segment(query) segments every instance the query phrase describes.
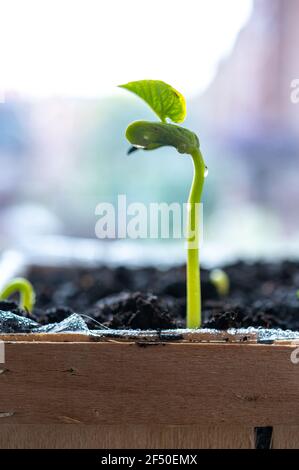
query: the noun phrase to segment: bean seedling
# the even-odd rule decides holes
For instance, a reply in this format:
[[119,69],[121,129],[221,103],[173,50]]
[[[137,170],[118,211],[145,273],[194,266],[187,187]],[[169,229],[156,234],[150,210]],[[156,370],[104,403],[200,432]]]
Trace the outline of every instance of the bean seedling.
[[172,146],[181,154],[187,154],[191,156],[194,168],[194,174],[188,201],[187,231],[187,328],[198,328],[201,324],[201,294],[199,260],[199,216],[198,205],[201,200],[204,181],[207,170],[200,149],[199,140],[196,134],[186,128],[176,125],[183,122],[186,116],[186,104],[183,95],[165,82],[156,80],[141,80],[128,83],[119,87],[133,92],[148,104],[160,119],[158,122],[138,121],[131,123],[126,130],[126,137],[133,147],[133,150],[140,148],[149,151],[165,146]]
[[8,298],[15,293],[19,294],[20,298],[19,304],[20,308],[27,310],[28,312],[32,312],[34,306],[35,300],[35,293],[32,285],[27,279],[21,278],[15,278],[10,281],[2,290],[0,293],[0,300],[4,300]]

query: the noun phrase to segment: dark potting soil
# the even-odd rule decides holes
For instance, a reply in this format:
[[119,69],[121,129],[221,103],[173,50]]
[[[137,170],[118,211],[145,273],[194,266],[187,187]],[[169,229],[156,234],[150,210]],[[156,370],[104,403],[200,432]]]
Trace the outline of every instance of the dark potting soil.
[[[122,267],[116,268],[100,267],[96,269],[68,268],[32,268],[28,276],[36,289],[37,297],[36,305],[31,317],[41,325],[61,321],[75,312],[81,314],[91,329],[100,328],[99,324],[118,329],[128,328],[141,329],[157,329],[185,327],[186,295],[185,280],[185,267],[181,266],[164,270],[148,267],[137,269]],[[296,293],[299,288],[299,262],[287,262],[280,263],[259,263],[249,264],[240,262],[227,266],[225,270],[230,280],[230,294],[222,299],[209,279],[209,270],[201,270],[202,286],[203,327],[222,329],[253,326],[258,327],[290,329],[299,330],[299,300]],[[27,316],[28,314],[19,310],[16,304],[9,302],[0,302],[0,309]]]

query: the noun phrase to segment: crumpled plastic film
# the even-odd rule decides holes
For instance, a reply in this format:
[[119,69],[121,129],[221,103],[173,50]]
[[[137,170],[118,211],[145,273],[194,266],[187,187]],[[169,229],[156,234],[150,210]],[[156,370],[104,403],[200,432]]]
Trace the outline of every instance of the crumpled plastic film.
[[43,326],[40,325],[36,322],[29,318],[25,317],[19,316],[10,312],[0,310],[0,333],[49,333],[47,332],[54,333],[70,332],[89,333],[89,330],[85,322],[81,316],[77,314],[73,314],[64,320],[58,323],[54,323]]
[[0,310],[0,333],[27,333],[31,331],[35,328],[39,326],[36,322],[28,318],[19,316],[14,314],[10,312]]
[[[173,339],[182,337],[191,331],[186,329],[166,330],[159,331],[155,330],[116,330],[103,327],[103,329],[90,330],[81,315],[75,313],[71,315],[63,321],[42,326],[30,318],[19,316],[10,312],[0,310],[0,333],[80,333],[103,338],[115,337],[132,338],[138,339],[139,337],[158,338],[162,339],[161,335],[166,338],[168,336]],[[248,335],[257,334],[257,342],[270,342],[278,340],[288,341],[299,340],[299,332],[290,330],[274,329],[258,328],[248,327],[250,328],[230,329],[226,331],[231,335]],[[204,329],[192,330],[192,334],[213,334],[220,339],[223,330]]]
[[64,332],[89,333],[89,329],[82,317],[78,314],[75,313],[70,316],[62,321],[58,323],[54,323],[38,327],[33,329],[32,332],[45,333],[60,333]]

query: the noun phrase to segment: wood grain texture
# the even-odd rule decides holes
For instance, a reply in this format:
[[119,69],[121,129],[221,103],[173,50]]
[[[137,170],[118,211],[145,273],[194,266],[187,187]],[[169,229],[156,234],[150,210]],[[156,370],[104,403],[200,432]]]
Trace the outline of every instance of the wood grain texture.
[[217,344],[167,343],[141,347],[134,343],[65,343],[14,342],[6,344],[6,362],[0,375],[0,424],[52,424],[127,425],[206,426],[233,425],[249,427],[283,425],[299,425],[299,367],[290,362],[291,346],[243,344]]
[[182,449],[186,448],[193,449],[211,449],[215,448],[222,449],[242,449],[253,448],[253,428],[237,426],[207,427],[197,426],[164,426],[144,425],[128,426],[72,425],[5,425],[0,426],[0,449],[78,449],[113,449],[117,448],[126,449]]
[[6,333],[8,334],[0,333],[0,341],[8,342],[46,342],[44,343],[53,342],[88,342],[92,341],[92,337],[86,334],[78,333]]
[[[59,333],[0,333],[0,341],[12,342],[16,341],[35,342],[101,342],[116,341],[120,342],[151,341],[162,342],[161,338],[165,333],[168,341],[177,337],[181,338],[175,342],[201,342],[250,343],[257,343],[257,333],[243,333],[223,331],[214,332],[207,329],[197,330],[180,330],[174,329],[172,330],[163,330],[159,332],[155,330],[151,331],[135,330],[101,330],[101,335],[93,335],[81,333],[73,333],[69,332]],[[113,331],[113,337],[111,334]]]
[[272,443],[272,449],[299,449],[299,426],[276,426],[273,428]]

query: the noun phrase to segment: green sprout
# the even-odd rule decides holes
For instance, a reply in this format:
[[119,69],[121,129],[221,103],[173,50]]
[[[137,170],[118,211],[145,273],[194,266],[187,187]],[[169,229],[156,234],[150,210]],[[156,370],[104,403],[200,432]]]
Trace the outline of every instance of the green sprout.
[[28,312],[32,312],[35,302],[35,294],[34,289],[32,285],[29,281],[24,278],[14,278],[4,287],[0,293],[0,300],[4,300],[8,298],[15,293],[19,293],[20,297],[20,301],[19,304],[20,308],[27,310]]
[[298,291],[297,289],[296,294],[297,299],[299,299],[299,289]]
[[215,287],[218,293],[221,297],[226,297],[229,293],[230,285],[230,281],[228,275],[221,269],[213,269],[210,274],[210,280],[211,282]]
[[175,123],[182,123],[186,116],[186,106],[184,97],[174,88],[162,81],[154,80],[142,80],[128,83],[120,86],[134,93],[145,101],[160,118],[161,122],[136,121],[129,125],[126,131],[126,137],[133,146],[133,150],[139,148],[146,150],[151,150],[166,146],[172,146],[181,154],[189,154],[193,160],[194,174],[188,201],[187,236],[187,328],[198,328],[201,324],[201,294],[199,260],[199,216],[198,205],[201,199],[205,175],[207,170],[201,152],[198,137],[190,130],[168,122],[167,119]]

